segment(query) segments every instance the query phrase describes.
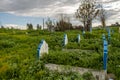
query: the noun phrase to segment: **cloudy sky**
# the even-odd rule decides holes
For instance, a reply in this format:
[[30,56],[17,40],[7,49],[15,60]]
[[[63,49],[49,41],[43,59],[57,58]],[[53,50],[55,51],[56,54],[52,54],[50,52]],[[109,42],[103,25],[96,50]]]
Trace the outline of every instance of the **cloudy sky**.
[[[79,6],[80,2],[80,0],[0,0],[0,25],[4,25],[8,26],[9,25],[18,25],[22,27],[23,27],[27,24],[25,23],[33,23],[35,25],[39,23],[40,24],[42,24],[42,19],[44,18],[46,19],[47,17],[51,17],[53,20],[58,19],[58,14],[62,14],[61,13],[72,15],[71,17],[71,22],[74,24],[79,24],[78,21],[73,18],[72,17],[74,17],[74,14],[76,10]],[[104,8],[107,10],[109,16],[107,22],[108,25],[112,23],[119,22],[120,22],[120,0],[98,0],[102,3],[103,3]],[[99,25],[99,23],[98,21],[94,21],[94,25]]]

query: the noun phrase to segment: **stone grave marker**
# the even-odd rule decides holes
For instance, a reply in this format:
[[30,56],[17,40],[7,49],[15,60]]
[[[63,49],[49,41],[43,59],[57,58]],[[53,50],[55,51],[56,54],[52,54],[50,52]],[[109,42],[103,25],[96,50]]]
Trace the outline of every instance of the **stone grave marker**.
[[84,29],[82,32],[83,38],[85,34],[85,33]]
[[103,45],[103,62],[104,66],[103,67],[106,72],[107,72],[107,60],[108,48],[108,43],[105,39]]
[[64,34],[64,38],[63,43],[65,47],[68,43],[68,39],[67,34]]
[[48,45],[45,40],[41,40],[41,41],[38,47],[37,52],[37,56],[38,58],[42,56],[43,56],[43,54],[47,53],[48,55],[48,49],[49,49]]
[[105,34],[102,35],[103,41],[106,40],[105,35]]
[[78,43],[80,43],[80,35],[79,33],[77,37]]

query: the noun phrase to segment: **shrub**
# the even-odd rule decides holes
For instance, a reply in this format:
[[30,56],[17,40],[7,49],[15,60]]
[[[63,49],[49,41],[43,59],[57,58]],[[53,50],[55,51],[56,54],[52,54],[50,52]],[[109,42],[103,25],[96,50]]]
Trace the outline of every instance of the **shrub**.
[[0,47],[1,49],[8,48],[13,48],[11,47],[15,46],[15,42],[6,40],[4,41],[0,41]]
[[87,72],[83,74],[83,78],[86,80],[95,80],[95,79],[92,74],[91,72]]

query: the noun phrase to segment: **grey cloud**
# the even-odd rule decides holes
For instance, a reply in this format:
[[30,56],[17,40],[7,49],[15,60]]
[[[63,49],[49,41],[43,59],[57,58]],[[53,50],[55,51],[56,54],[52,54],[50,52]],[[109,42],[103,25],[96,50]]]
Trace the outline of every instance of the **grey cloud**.
[[[77,9],[79,5],[76,5],[78,6],[75,5],[80,3],[80,0],[1,0],[0,3],[0,12],[8,12],[12,13],[16,15],[27,16],[40,16],[44,17],[48,15],[49,16],[54,16],[61,13],[69,13],[70,15],[74,15],[73,12],[75,11],[71,11]],[[109,16],[109,17],[116,16],[114,17],[118,18],[116,17],[120,15],[119,10],[120,12],[120,7],[116,6],[117,5],[119,5],[120,1],[118,0],[97,0],[100,2],[104,4]],[[117,4],[116,5],[112,4],[113,3]]]
[[15,11],[19,10],[17,11],[22,10],[27,10],[37,8],[45,8],[51,6],[49,5],[53,5],[57,2],[61,2],[57,5],[55,6],[61,6],[59,7],[66,5],[70,5],[74,4],[79,0],[1,0],[0,5],[0,11]]
[[101,2],[105,3],[110,3],[120,1],[118,0],[106,0]]
[[17,11],[22,10],[28,10],[36,8],[44,8],[55,2],[55,0],[2,0],[0,3],[0,8],[1,6],[0,12],[1,10],[4,11],[2,10],[7,11],[16,11],[19,10]]

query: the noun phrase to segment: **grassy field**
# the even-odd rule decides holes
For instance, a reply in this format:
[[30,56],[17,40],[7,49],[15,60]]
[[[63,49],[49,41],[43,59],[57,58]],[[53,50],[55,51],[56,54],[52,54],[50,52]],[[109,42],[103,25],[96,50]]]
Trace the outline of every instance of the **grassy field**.
[[[108,39],[108,35],[106,30],[102,29],[94,29],[92,33],[86,32],[83,38],[82,33],[82,32],[78,30],[74,30],[62,32],[54,32],[52,33],[47,31],[35,30],[20,30],[8,29],[10,30],[4,29],[0,29],[0,80],[6,80],[10,79],[15,80],[41,80],[39,79],[46,80],[87,80],[84,76],[80,75],[77,73],[72,73],[72,72],[67,74],[50,71],[44,67],[45,62],[46,63],[50,63],[68,65],[76,66],[101,70],[103,69],[103,58],[102,60],[103,54],[103,43],[102,36],[103,32],[106,36],[106,39]],[[108,48],[108,73],[112,73],[116,75],[117,80],[119,80],[120,79],[119,75],[120,71],[119,64],[120,66],[120,48],[119,50],[120,44],[120,37],[118,32],[118,28],[112,28],[110,29],[115,31],[111,33],[111,39],[110,44]],[[40,60],[37,60],[37,49],[39,44],[42,39],[46,40],[49,46],[49,53],[48,55],[44,55]],[[67,46],[63,47],[63,39],[64,33],[68,34],[68,36],[69,42]],[[77,43],[77,35],[81,33],[81,39],[80,43]],[[78,50],[69,51],[72,49],[76,49]],[[62,50],[65,49],[66,51]],[[90,79],[93,80],[93,78]]]

